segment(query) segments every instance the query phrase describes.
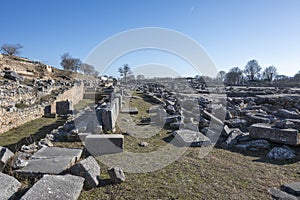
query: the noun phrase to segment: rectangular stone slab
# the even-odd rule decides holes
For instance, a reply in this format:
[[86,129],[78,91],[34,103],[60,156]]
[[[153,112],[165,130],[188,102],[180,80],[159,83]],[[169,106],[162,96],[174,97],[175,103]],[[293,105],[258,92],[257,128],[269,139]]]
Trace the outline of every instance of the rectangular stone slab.
[[13,177],[6,174],[0,172],[0,199],[10,199],[18,190],[21,186],[22,185],[18,180]]
[[299,145],[300,143],[300,133],[295,129],[281,129],[270,126],[272,125],[258,123],[260,124],[253,124],[249,129],[249,136],[253,138],[266,139],[273,142],[291,145]]
[[201,132],[189,130],[184,129],[182,130],[174,131],[173,134],[174,136],[182,145],[186,146],[197,147],[210,145],[211,143],[210,139],[201,133]]
[[124,136],[120,134],[102,134],[100,135],[88,135],[85,140],[85,145],[87,150],[94,156],[98,156],[108,154],[118,153],[123,152],[124,146]]
[[62,176],[58,175],[46,175],[41,179],[29,189],[26,193],[21,199],[22,200],[47,200],[51,199],[68,200],[74,200],[78,199],[79,196],[83,187],[84,178],[76,176],[70,175],[66,175]]
[[80,158],[82,153],[82,149],[73,149],[53,147],[45,147],[40,150],[33,155],[28,161],[28,165],[25,167],[21,169],[14,171],[17,173],[22,176],[28,176],[48,174],[59,174],[69,168],[77,162]]

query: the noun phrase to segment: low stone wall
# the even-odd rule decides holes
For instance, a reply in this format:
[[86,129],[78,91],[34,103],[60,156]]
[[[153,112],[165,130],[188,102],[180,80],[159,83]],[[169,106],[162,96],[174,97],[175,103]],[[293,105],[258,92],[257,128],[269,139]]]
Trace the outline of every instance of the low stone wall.
[[44,113],[44,108],[40,106],[32,108],[27,108],[20,110],[9,112],[3,112],[1,116],[0,114],[0,134],[25,123],[36,119],[42,117]]

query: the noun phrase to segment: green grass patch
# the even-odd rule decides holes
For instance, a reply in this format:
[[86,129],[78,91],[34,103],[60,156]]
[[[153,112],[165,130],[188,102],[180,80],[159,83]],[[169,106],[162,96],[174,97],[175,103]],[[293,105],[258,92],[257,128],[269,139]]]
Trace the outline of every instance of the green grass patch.
[[41,118],[34,120],[12,129],[2,134],[0,134],[0,146],[4,146],[15,152],[18,149],[23,145],[26,144],[30,144],[43,138],[54,129],[64,124],[65,120],[63,119],[57,118],[59,119],[51,118]]

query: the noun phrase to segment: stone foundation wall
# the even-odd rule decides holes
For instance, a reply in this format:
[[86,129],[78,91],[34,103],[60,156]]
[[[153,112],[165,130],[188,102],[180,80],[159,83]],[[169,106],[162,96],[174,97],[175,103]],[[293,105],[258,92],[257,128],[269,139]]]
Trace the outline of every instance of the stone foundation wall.
[[10,111],[7,111],[3,112],[0,116],[0,134],[5,132],[11,129],[21,125],[27,122],[34,120],[43,116],[44,112],[44,108],[40,106],[32,108],[27,108],[20,110],[8,112]]
[[[41,117],[44,115],[44,111],[45,107],[39,106],[29,108],[21,109],[14,108],[9,110],[9,111],[4,109],[0,109],[0,134],[5,132],[11,129]],[[74,105],[76,104],[81,100],[83,99],[84,89],[84,83],[76,85],[70,89],[59,95],[55,101],[51,104],[51,112],[55,113],[56,111],[56,102],[59,101],[64,101],[68,100],[73,103],[70,105]]]

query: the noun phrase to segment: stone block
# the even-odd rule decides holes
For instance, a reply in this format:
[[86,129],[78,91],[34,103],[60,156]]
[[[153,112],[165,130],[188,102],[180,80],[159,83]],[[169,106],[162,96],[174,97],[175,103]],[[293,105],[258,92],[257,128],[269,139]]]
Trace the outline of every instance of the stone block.
[[266,139],[273,142],[285,144],[290,145],[299,145],[300,143],[300,134],[298,130],[294,129],[280,129],[267,124],[253,124],[249,129],[249,134],[252,138],[265,139]]
[[96,160],[91,156],[89,156],[89,157],[81,161],[70,168],[70,173],[74,175],[82,177],[85,179],[84,182],[84,188],[88,190],[97,186],[99,183],[98,179],[100,175],[100,167]]
[[40,176],[44,174],[60,174],[71,167],[72,166],[80,159],[82,153],[82,149],[73,149],[53,147],[45,147],[38,151],[34,154],[32,156],[28,161],[28,165],[25,167],[21,169],[14,171],[18,174],[25,177],[30,176]]
[[220,126],[223,126],[223,123],[221,119],[219,119],[215,116],[205,110],[203,110],[203,113],[202,113],[204,117],[208,118],[210,121],[210,123],[216,124]]
[[201,132],[189,130],[179,130],[173,132],[173,136],[179,141],[181,145],[186,146],[197,147],[202,146],[206,146],[211,144],[211,143],[210,139],[201,133]]
[[108,169],[108,173],[110,177],[112,182],[115,183],[120,183],[125,181],[125,175],[122,169],[118,167],[112,167],[114,168],[110,168]]
[[87,149],[92,155],[97,156],[108,154],[118,153],[123,152],[124,146],[124,136],[120,134],[103,134],[101,135],[88,135],[85,140],[85,145]]
[[63,115],[69,114],[73,108],[72,105],[72,103],[71,102],[67,100],[68,101],[57,101],[56,104],[56,114]]
[[0,191],[0,199],[3,200],[9,199],[13,199],[14,194],[18,191],[21,186],[21,184],[18,180],[13,177],[6,174],[4,174],[0,172],[0,186],[1,184]]
[[9,160],[10,159],[15,155],[10,151],[10,150],[4,147],[1,147],[0,145],[0,171],[2,171]]
[[53,199],[66,200],[77,200],[80,194],[83,187],[84,182],[84,178],[76,176],[70,175],[63,175],[65,176],[57,175],[46,175],[41,179],[29,189],[26,193],[21,199],[22,200],[46,200]]

